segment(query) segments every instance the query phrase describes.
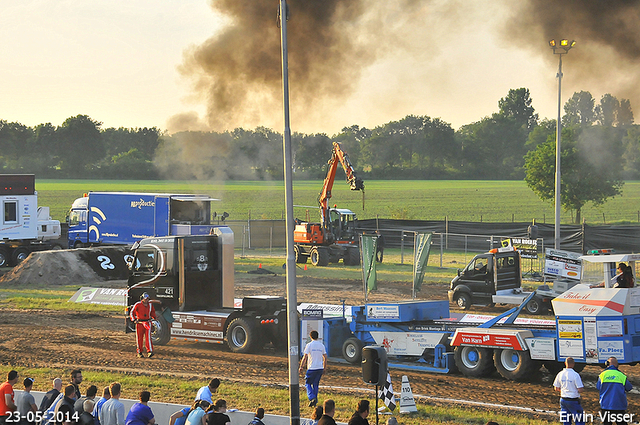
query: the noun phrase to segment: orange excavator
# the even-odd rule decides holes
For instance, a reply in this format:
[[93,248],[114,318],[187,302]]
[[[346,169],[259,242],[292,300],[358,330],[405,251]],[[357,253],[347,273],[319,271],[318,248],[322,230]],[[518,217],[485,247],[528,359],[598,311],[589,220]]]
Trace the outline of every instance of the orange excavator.
[[364,181],[357,177],[347,154],[338,142],[333,142],[332,156],[328,163],[328,171],[324,181],[323,187],[318,197],[318,201],[320,208],[320,223],[302,222],[296,219],[296,226],[294,232],[294,250],[297,263],[306,263],[309,258],[314,266],[325,266],[332,262],[337,262],[342,259],[345,265],[360,265],[359,239],[355,227],[357,219],[355,213],[348,209],[330,208],[329,203],[338,165],[341,163],[346,175],[346,181],[349,185],[351,190],[361,190],[364,196]]

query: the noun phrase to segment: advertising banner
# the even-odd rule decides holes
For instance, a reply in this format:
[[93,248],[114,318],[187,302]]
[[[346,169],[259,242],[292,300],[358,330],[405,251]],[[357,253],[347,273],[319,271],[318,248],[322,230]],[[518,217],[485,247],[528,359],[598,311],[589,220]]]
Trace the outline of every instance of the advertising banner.
[[377,289],[376,272],[376,258],[375,258],[377,246],[377,235],[360,235],[360,241],[363,279],[365,290],[365,300],[367,294],[372,291]]
[[421,233],[417,233],[415,237],[415,252],[413,276],[413,292],[414,298],[416,292],[420,291],[428,261],[431,243],[432,234]]

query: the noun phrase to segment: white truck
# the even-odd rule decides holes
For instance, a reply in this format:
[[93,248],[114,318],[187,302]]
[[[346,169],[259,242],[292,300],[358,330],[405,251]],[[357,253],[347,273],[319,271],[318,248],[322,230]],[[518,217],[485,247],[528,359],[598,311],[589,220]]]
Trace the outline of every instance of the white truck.
[[0,201],[2,205],[2,219],[0,223],[0,266],[15,265],[26,259],[31,252],[62,248],[62,244],[58,243],[61,234],[60,221],[51,219],[49,207],[38,207],[37,196],[35,189],[35,176],[31,174],[1,174],[0,179]]

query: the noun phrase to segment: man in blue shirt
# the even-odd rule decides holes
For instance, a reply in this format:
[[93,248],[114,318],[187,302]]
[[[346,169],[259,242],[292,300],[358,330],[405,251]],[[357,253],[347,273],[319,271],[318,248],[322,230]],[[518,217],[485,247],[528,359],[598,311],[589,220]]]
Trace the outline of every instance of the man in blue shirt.
[[632,385],[625,375],[618,370],[618,362],[616,357],[610,357],[607,362],[608,366],[599,376],[597,382],[597,388],[600,394],[601,418],[604,425],[610,425],[615,422],[619,425],[626,425],[630,418],[625,414],[628,405],[627,400],[626,393],[632,389]]
[[213,404],[212,398],[212,394],[217,392],[220,385],[220,380],[216,378],[212,378],[208,385],[200,388],[197,393],[195,400],[204,400],[210,403],[208,404]]

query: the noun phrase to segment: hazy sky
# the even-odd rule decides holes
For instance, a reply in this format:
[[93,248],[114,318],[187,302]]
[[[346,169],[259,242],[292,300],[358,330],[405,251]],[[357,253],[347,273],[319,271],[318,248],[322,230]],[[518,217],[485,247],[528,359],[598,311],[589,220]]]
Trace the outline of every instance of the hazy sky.
[[[277,0],[154,0],[0,0],[0,119],[15,121],[31,126],[48,122],[58,126],[67,118],[81,113],[104,123],[104,127],[136,127],[155,126],[173,131],[188,129],[251,127],[262,125],[282,132],[281,95],[275,80],[280,74],[278,45],[279,30],[276,25]],[[557,113],[557,56],[552,55],[546,36],[535,31],[511,35],[508,27],[519,23],[512,20],[512,3],[506,0],[400,0],[388,2],[363,2],[356,10],[340,11],[340,4],[327,0],[305,0],[311,10],[301,11],[300,0],[289,0],[290,9],[291,113],[292,131],[337,133],[343,127],[355,124],[370,128],[411,114],[438,117],[457,128],[498,111],[497,103],[511,88],[528,87],[539,117],[555,118]],[[637,63],[619,60],[608,46],[576,38],[578,44],[564,59],[563,102],[576,91],[589,90],[597,100],[607,91],[619,98],[630,98],[632,107],[640,108],[634,95],[623,89],[630,84],[628,70]],[[227,105],[212,107],[212,88],[228,74],[235,84],[225,85]],[[319,8],[333,3],[339,10],[322,21],[309,23],[309,15],[319,14]],[[297,61],[301,50],[317,41],[316,34],[323,35],[324,50],[306,52],[304,61]],[[600,74],[583,66],[588,58],[592,64],[603,60],[609,68]],[[234,53],[243,51],[254,60],[235,62]],[[251,75],[244,77],[243,65],[251,62],[255,67]],[[267,52],[259,52],[261,39],[269,39]],[[327,36],[322,29],[326,23],[335,34]],[[333,44],[334,39],[350,45],[340,54],[342,44]]]

